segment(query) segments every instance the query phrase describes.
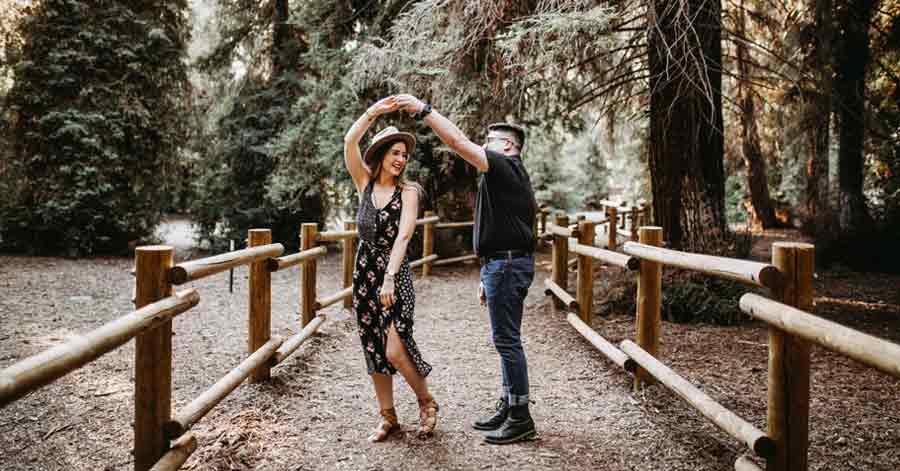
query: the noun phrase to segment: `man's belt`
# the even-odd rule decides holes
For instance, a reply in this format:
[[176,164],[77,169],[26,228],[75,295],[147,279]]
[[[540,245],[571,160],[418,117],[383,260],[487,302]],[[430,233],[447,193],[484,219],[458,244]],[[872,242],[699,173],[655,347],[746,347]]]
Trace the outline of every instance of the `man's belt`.
[[528,256],[532,255],[534,253],[532,251],[520,250],[503,250],[501,251],[496,251],[480,256],[482,262],[487,262],[492,260],[503,259],[509,259]]

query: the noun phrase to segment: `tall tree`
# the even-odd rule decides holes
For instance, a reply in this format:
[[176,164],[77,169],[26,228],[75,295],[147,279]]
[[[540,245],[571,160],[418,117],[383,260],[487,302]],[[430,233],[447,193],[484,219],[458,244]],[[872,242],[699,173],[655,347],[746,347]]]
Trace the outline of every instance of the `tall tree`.
[[[741,147],[743,159],[746,166],[747,184],[750,194],[754,219],[764,228],[772,228],[778,225],[773,204],[768,187],[766,164],[761,147],[756,114],[757,99],[750,70],[752,60],[746,42],[742,41],[736,41],[737,64],[738,70],[738,95],[737,100],[739,109],[741,132]],[[740,36],[747,37],[746,18],[746,9],[743,0],[741,0],[738,8],[737,31]]]
[[812,233],[824,236],[831,232],[829,222],[832,218],[829,178],[829,149],[830,145],[831,105],[833,66],[832,44],[834,40],[833,9],[832,0],[807,0],[807,10],[813,13],[812,33],[807,35],[811,44],[810,65],[813,86],[804,91],[803,121],[806,135],[806,172],[805,207],[807,222]]
[[167,182],[171,181],[173,165],[186,139],[187,129],[182,119],[189,91],[184,57],[187,37],[186,4],[185,0],[130,2],[116,1],[44,0],[30,5],[19,28],[23,44],[15,69],[14,84],[7,98],[11,115],[15,174],[22,179],[22,189],[14,201],[4,200],[0,209],[4,244],[33,251],[77,254],[125,250],[129,242],[149,236],[160,219],[168,198]]
[[869,39],[870,22],[877,4],[877,0],[848,0],[839,4],[836,15],[839,27],[835,89],[837,104],[839,128],[839,145],[840,226],[843,233],[857,233],[871,226],[871,218],[863,191],[864,177],[864,152],[866,132],[866,73],[871,59]]
[[721,82],[721,8],[719,2],[703,0],[652,0],[651,5],[651,22],[648,26],[648,37],[650,84],[650,121],[649,156],[653,196],[654,218],[663,228],[663,237],[671,246],[703,251],[715,249],[726,233]]

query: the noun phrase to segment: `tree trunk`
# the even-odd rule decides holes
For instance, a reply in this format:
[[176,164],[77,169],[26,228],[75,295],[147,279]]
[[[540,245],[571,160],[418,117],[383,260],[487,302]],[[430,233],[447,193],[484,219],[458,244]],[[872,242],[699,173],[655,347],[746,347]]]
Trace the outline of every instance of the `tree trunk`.
[[289,57],[288,50],[292,27],[289,23],[289,0],[275,0],[274,4],[272,24],[273,29],[272,50],[271,56],[272,62],[272,77],[278,77],[284,73],[289,66],[287,62]]
[[840,228],[843,233],[852,234],[863,230],[872,224],[863,192],[863,160],[865,132],[865,75],[870,58],[869,43],[869,24],[875,5],[875,0],[849,0],[838,9],[838,19],[842,33],[839,42],[839,47],[835,90],[838,101],[839,131],[839,147]]
[[812,90],[805,90],[804,122],[807,141],[806,147],[807,157],[807,182],[805,195],[806,223],[808,231],[817,236],[829,234],[833,217],[830,197],[829,178],[829,156],[832,80],[832,44],[834,40],[834,33],[832,13],[833,4],[831,0],[808,0],[810,10],[814,12],[815,17],[814,54],[812,68],[814,78]]
[[[768,188],[766,164],[762,154],[755,112],[755,100],[753,88],[750,82],[749,60],[749,52],[744,41],[736,42],[739,72],[738,99],[741,112],[740,117],[742,141],[742,151],[747,173],[747,181],[752,205],[753,219],[759,222],[763,229],[772,228],[778,226],[774,208]],[[739,33],[746,38],[745,18],[743,0],[741,0],[740,16],[738,22]]]
[[726,233],[721,90],[721,6],[719,1],[689,0],[674,2],[667,0],[654,0],[650,6],[649,30],[650,104],[650,166],[655,222],[662,227],[665,242],[674,247],[696,250],[713,247]]

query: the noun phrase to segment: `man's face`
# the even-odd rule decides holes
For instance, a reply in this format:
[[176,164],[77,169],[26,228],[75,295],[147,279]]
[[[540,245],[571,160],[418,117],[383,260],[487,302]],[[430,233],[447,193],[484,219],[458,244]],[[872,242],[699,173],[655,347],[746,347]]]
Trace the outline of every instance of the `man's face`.
[[506,153],[517,149],[518,147],[514,138],[507,133],[496,130],[491,130],[486,137],[483,145],[484,149],[500,153]]

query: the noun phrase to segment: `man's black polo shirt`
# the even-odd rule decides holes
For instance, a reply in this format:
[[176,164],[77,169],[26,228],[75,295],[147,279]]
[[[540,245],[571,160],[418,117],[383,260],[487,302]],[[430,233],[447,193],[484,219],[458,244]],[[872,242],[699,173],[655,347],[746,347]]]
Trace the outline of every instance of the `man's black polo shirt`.
[[489,168],[481,177],[479,182],[476,203],[476,212],[474,228],[474,248],[477,255],[484,256],[498,251],[515,250],[531,252],[535,246],[534,227],[536,204],[530,178],[519,156],[508,157],[493,151],[485,150]]

